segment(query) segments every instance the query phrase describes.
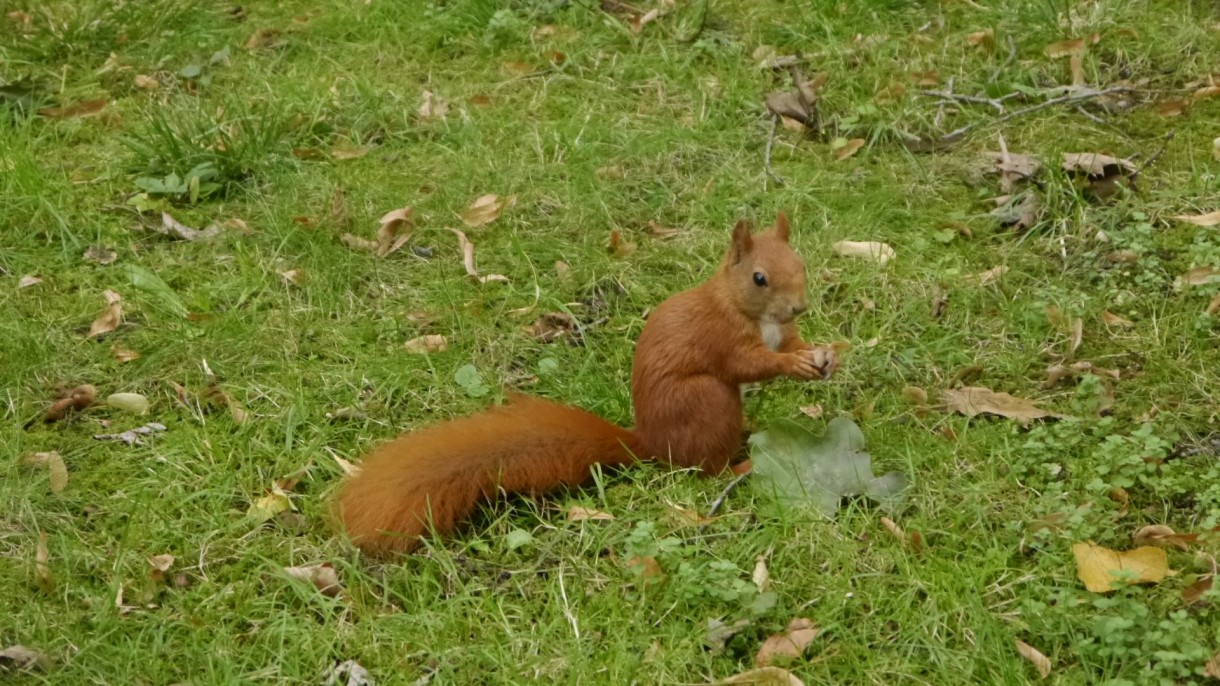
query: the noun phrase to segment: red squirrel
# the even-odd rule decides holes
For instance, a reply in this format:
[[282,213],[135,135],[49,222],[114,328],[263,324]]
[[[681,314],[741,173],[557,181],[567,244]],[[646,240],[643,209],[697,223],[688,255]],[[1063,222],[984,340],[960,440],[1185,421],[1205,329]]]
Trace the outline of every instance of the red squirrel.
[[499,493],[535,495],[589,481],[593,465],[625,465],[647,458],[683,467],[698,467],[706,476],[722,473],[739,450],[743,425],[741,385],[786,376],[807,381],[829,377],[838,366],[835,350],[829,346],[811,346],[801,340],[793,319],[807,309],[805,263],[790,246],[788,219],[780,212],[773,228],[755,235],[746,221],[737,222],[730,246],[717,272],[705,283],[664,300],[648,318],[635,350],[631,384],[636,427],[628,431],[587,412],[529,396],[515,395],[503,406],[408,433],[373,450],[362,462],[360,472],[343,483],[338,498],[338,514],[351,540],[368,554],[411,552],[429,530],[448,534],[483,501]]

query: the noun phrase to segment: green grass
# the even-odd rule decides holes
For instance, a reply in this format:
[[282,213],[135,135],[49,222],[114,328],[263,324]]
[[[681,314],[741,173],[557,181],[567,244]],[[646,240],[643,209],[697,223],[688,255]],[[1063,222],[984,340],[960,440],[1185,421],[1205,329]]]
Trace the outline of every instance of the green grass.
[[[591,2],[250,2],[240,19],[213,2],[17,2],[32,17],[28,32],[13,23],[0,33],[0,558],[0,644],[37,647],[54,661],[27,683],[319,683],[332,663],[356,659],[381,683],[699,683],[750,669],[761,641],[801,615],[823,628],[804,660],[789,667],[806,683],[1026,683],[1037,676],[1012,643],[1024,639],[1055,662],[1049,683],[1202,683],[1205,659],[1220,649],[1220,623],[1212,603],[1184,609],[1179,592],[1210,568],[1215,542],[1168,554],[1177,576],[1102,598],[1077,581],[1070,545],[1084,539],[1122,550],[1145,523],[1194,532],[1220,525],[1219,326],[1205,311],[1220,285],[1175,289],[1173,279],[1195,265],[1220,269],[1220,231],[1168,219],[1217,209],[1220,163],[1212,155],[1220,98],[1199,99],[1183,117],[1160,117],[1154,105],[1206,85],[1220,59],[1220,16],[1209,2],[1025,0],[1005,3],[805,2],[685,2],[637,35]],[[787,210],[817,303],[800,324],[807,340],[851,340],[840,376],[825,384],[771,383],[746,405],[755,427],[813,405],[856,416],[880,471],[906,470],[914,486],[898,524],[926,541],[919,555],[890,536],[866,504],[850,504],[835,522],[771,516],[748,486],[735,491],[707,530],[679,526],[670,503],[705,513],[726,483],[644,466],[567,495],[492,505],[464,532],[390,565],[362,560],[328,524],[326,500],[342,476],[333,454],[355,461],[375,443],[422,424],[474,411],[513,387],[571,403],[628,426],[630,358],[647,307],[711,274],[737,217],[765,222]],[[907,74],[933,70],[959,94],[1029,92],[1008,109],[1032,105],[1069,80],[1067,61],[1044,56],[1047,43],[1099,33],[1081,64],[1090,85],[1136,87],[1131,109],[1052,107],[996,125],[987,105],[939,106]],[[778,132],[773,165],[788,183],[778,187],[764,174],[765,94],[791,85],[750,58],[760,43],[811,56],[805,70],[828,73],[820,104],[826,136]],[[972,364],[982,384],[1083,419],[1028,428],[1006,420],[917,411],[901,395],[907,385],[937,393]],[[988,214],[1000,183],[978,174],[977,152],[997,149],[999,133],[1012,151],[1040,155],[1044,216],[1028,233],[1002,228]],[[1060,152],[1108,152],[1143,164],[1173,128],[1176,135],[1131,191],[1099,203],[1059,171]],[[148,418],[96,407],[69,421],[29,427],[63,385],[148,395]],[[343,245],[344,231],[371,238],[381,214],[411,204],[428,260],[404,250],[382,259]],[[507,275],[510,284],[470,282],[450,228],[477,195],[518,196],[495,224],[468,231],[481,272]],[[208,162],[221,189],[194,202],[179,194],[142,215],[131,203],[140,177],[182,176]],[[522,331],[539,313],[566,308],[591,326],[581,346],[540,344]],[[1095,417],[1103,385],[1092,377],[1044,388],[1046,366],[1066,361],[1119,370],[1110,418]],[[204,365],[253,417],[238,425],[227,412],[178,405],[170,380],[199,395],[208,384]],[[258,527],[245,516],[251,503],[293,473],[292,502],[305,519]],[[285,577],[284,566],[334,563],[345,591],[331,599]],[[885,240],[898,254],[886,268],[832,256],[835,240]],[[18,111],[19,91],[38,107],[107,98],[106,115],[56,120]],[[191,227],[228,226],[212,241],[178,242],[154,232],[162,207]],[[84,339],[110,288],[124,295],[125,324],[99,341]],[[71,479],[60,495],[21,456],[50,449],[62,453]],[[900,141],[978,123],[954,149],[914,155]],[[141,448],[92,439],[153,420],[169,429]],[[708,619],[751,621],[718,652],[705,645]],[[651,552],[667,579],[644,586],[624,561]],[[402,343],[431,332],[450,339],[446,353],[410,355]],[[471,398],[453,373],[473,363],[494,392]],[[1084,322],[1081,348],[1047,318],[1047,305]],[[568,523],[564,512],[574,502],[615,514],[611,522]],[[150,580],[148,558],[173,553],[178,584]],[[451,105],[443,122],[416,115],[426,89]],[[759,597],[749,573],[767,551],[773,595]],[[855,157],[835,162],[829,141],[840,136],[869,142]],[[37,584],[34,549],[45,532],[53,584]],[[130,265],[158,275],[175,295],[131,285]],[[979,288],[965,278],[1002,264],[1010,269],[999,282]],[[613,229],[639,248],[624,259],[605,251]],[[278,28],[278,46],[245,50],[251,34]],[[906,97],[878,105],[873,96],[895,81],[907,84]],[[91,246],[115,249],[119,260],[103,266],[82,257]],[[969,33],[994,28],[995,51],[968,46]],[[330,161],[330,149],[367,147],[360,159]],[[683,231],[666,241],[648,236],[651,221]],[[1103,309],[1135,322],[1130,330],[1105,327]],[[511,530],[531,531],[533,544],[510,550]],[[949,297],[944,317],[931,316],[936,291]],[[114,345],[142,354],[127,364],[111,356]],[[1108,494],[1121,485],[1132,501],[1126,512]],[[1135,263],[1106,262],[1114,250],[1133,251]],[[328,420],[341,407],[361,410],[356,420]],[[296,287],[277,274],[293,268],[308,278]],[[135,86],[136,74],[158,79],[155,91]],[[519,61],[537,69],[525,77],[504,67]]]

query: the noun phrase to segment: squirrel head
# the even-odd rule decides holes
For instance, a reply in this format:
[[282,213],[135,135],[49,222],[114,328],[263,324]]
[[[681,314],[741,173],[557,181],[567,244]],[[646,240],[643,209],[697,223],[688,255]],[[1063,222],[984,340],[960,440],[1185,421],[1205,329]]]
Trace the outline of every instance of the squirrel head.
[[760,323],[782,324],[791,321],[808,308],[805,263],[789,244],[789,227],[785,213],[779,212],[774,227],[760,234],[752,234],[750,222],[741,219],[735,226],[731,243],[720,270],[728,293],[736,308],[751,319]]

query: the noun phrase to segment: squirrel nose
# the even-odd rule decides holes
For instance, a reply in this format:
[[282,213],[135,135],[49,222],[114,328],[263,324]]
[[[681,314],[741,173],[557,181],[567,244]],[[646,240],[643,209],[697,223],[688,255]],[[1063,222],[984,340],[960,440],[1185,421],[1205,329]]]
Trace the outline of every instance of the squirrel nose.
[[807,304],[803,303],[792,306],[792,313],[794,317],[798,316],[807,310]]

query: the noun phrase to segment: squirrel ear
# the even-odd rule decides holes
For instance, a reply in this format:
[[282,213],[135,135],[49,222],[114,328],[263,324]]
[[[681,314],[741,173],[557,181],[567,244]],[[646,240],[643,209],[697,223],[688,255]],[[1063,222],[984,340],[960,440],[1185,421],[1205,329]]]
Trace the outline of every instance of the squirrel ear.
[[789,226],[786,214],[781,210],[777,215],[774,230],[775,235],[780,239],[786,242],[789,242]]
[[731,264],[735,264],[739,262],[743,256],[751,251],[753,242],[751,234],[751,223],[744,219],[738,221],[734,228],[729,254]]

